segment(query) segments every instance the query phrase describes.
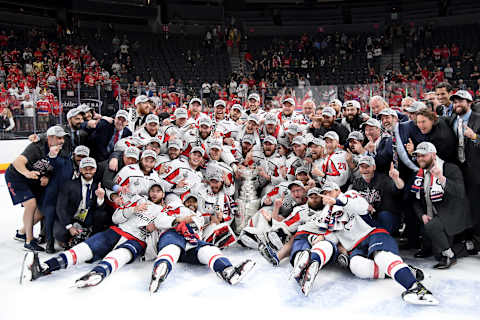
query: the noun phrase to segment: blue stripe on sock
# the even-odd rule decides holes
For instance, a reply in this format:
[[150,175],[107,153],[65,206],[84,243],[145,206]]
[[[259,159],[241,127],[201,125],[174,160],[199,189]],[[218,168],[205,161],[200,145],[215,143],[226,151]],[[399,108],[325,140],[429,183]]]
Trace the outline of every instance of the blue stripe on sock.
[[404,267],[404,268],[399,269],[394,275],[395,280],[400,284],[407,290],[411,288],[416,281],[416,279],[409,268],[408,267]]
[[311,251],[310,254],[310,256],[311,260],[319,262],[319,263],[321,267],[322,263],[320,256],[315,252]]
[[160,258],[162,259],[156,260],[154,264],[154,268],[158,266],[161,262],[165,262],[167,263],[167,267],[169,272],[172,270],[172,266],[170,261],[166,259]]
[[220,272],[224,270],[226,268],[232,266],[231,262],[225,257],[220,257],[214,262],[213,269],[216,272]]
[[106,277],[107,276],[111,273],[113,269],[110,263],[106,261],[102,261],[92,270],[101,273]]

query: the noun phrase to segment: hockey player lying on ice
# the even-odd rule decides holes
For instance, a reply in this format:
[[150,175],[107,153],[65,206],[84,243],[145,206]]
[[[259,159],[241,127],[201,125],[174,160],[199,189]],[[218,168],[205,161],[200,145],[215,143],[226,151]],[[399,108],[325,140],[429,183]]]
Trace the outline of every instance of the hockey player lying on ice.
[[[309,202],[310,206],[314,205],[315,197],[321,197],[325,206],[323,210],[315,212],[298,230],[294,237],[290,258],[293,269],[292,274],[302,287],[303,294],[308,294],[318,272],[324,265],[330,261],[336,250],[334,244],[339,244],[349,252],[350,258],[350,271],[359,278],[371,279],[384,278],[388,276],[393,279],[405,288],[402,297],[405,301],[413,304],[434,305],[440,303],[433,296],[418,280],[423,279],[422,274],[418,269],[408,267],[400,257],[397,245],[393,238],[383,229],[372,227],[368,222],[368,202],[356,192],[352,190],[342,193],[338,185],[328,181],[320,191],[316,187],[309,192]],[[413,272],[417,273],[418,281]],[[273,259],[278,261],[278,256]]]
[[204,220],[201,213],[197,212],[199,201],[199,197],[192,193],[188,193],[183,197],[184,202],[179,205],[167,208],[164,212],[157,220],[156,225],[161,233],[157,246],[158,252],[157,257],[154,264],[149,291],[154,292],[158,290],[160,283],[164,281],[177,261],[193,264],[202,264],[206,265],[228,283],[233,285],[241,281],[250,270],[254,267],[255,263],[250,260],[246,260],[234,268],[229,260],[223,255],[218,247],[212,244],[201,240],[201,236]]

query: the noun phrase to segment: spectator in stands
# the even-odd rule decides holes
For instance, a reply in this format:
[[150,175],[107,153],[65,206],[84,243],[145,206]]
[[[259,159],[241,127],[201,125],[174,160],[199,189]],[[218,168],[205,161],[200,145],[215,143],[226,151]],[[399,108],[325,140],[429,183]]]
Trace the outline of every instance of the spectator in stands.
[[9,108],[5,108],[1,111],[0,116],[0,129],[2,132],[2,137],[7,139],[12,137],[10,133],[14,128],[15,124],[12,113]]

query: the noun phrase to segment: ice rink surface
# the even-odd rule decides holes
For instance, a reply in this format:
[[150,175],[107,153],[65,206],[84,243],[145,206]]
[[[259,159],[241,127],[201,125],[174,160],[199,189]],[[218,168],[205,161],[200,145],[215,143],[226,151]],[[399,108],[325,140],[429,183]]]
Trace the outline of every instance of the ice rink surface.
[[[438,271],[431,268],[433,260],[411,260],[408,251],[404,253],[407,262],[423,268],[426,276],[424,283],[440,301],[440,305],[435,307],[425,307],[406,304],[400,297],[403,288],[390,279],[372,281],[356,279],[349,273],[331,265],[320,271],[309,297],[303,297],[295,280],[288,280],[290,265],[284,260],[278,268],[271,267],[257,252],[237,247],[225,250],[224,254],[235,264],[248,257],[258,263],[243,282],[233,287],[227,285],[205,266],[177,265],[156,294],[152,295],[147,291],[153,262],[134,262],[113,274],[96,287],[84,289],[72,288],[73,282],[92,268],[91,263],[77,266],[23,285],[19,284],[20,267],[25,253],[20,242],[13,240],[14,232],[21,224],[22,210],[20,206],[13,207],[5,183],[4,177],[0,174],[0,204],[2,211],[0,222],[0,320],[31,319],[187,319],[311,319],[480,319],[480,255],[461,259],[451,270]],[[39,258],[43,260],[51,255],[43,253]]]

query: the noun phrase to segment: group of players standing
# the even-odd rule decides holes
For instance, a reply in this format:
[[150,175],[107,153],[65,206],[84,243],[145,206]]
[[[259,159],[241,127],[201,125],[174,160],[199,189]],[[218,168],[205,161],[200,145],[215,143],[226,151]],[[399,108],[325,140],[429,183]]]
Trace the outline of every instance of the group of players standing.
[[[49,184],[65,165],[59,158],[71,160],[70,180],[78,182],[78,199],[71,208],[74,212],[59,214],[61,198],[69,198],[72,188],[61,187],[57,202],[57,216],[53,219],[45,219],[47,234],[55,234],[55,238],[66,250],[41,263],[35,250],[41,250],[27,227],[40,220],[42,215],[40,203],[36,203],[32,215],[24,218],[27,253],[23,264],[21,282],[32,280],[85,261],[101,260],[91,271],[76,281],[76,287],[95,286],[110,274],[139,257],[154,261],[150,287],[150,292],[156,292],[177,262],[205,264],[229,284],[236,284],[254,268],[255,262],[247,259],[234,267],[223,251],[235,243],[257,250],[275,266],[287,256],[293,268],[292,273],[304,294],[308,294],[320,269],[331,261],[348,268],[358,277],[372,279],[390,277],[404,287],[403,300],[416,304],[437,304],[438,300],[422,285],[423,271],[403,263],[395,240],[371,218],[370,204],[355,190],[347,190],[351,176],[358,174],[359,165],[376,163],[370,153],[354,154],[343,149],[348,144],[363,143],[363,133],[355,130],[357,125],[366,130],[382,127],[378,120],[361,114],[358,101],[346,101],[344,110],[338,99],[317,113],[314,101],[304,101],[304,108],[313,112],[300,114],[295,111],[296,102],[292,97],[284,99],[281,109],[266,111],[262,109],[259,94],[251,93],[245,109],[239,103],[228,108],[223,100],[215,101],[213,114],[202,114],[202,101],[196,98],[167,117],[151,113],[151,103],[146,96],[137,96],[134,109],[118,111],[114,119],[102,116],[81,106],[68,112],[68,127],[51,127],[44,136],[36,137],[21,156],[9,168],[6,178],[14,204],[27,202],[27,198],[40,199],[40,190]],[[248,170],[255,171],[254,186],[261,201],[261,208],[251,216],[239,211],[236,202],[245,175]],[[398,189],[405,186],[392,162],[388,173]],[[415,151],[420,155],[435,154],[434,146],[427,142],[418,145]],[[111,125],[107,139],[101,139],[100,128]],[[363,119],[356,125],[345,115],[354,108],[354,120]],[[97,212],[107,212],[108,220],[95,218]],[[396,117],[396,111],[387,108],[383,113]],[[133,134],[122,138],[128,128]],[[94,231],[80,238],[86,229]]]

